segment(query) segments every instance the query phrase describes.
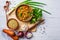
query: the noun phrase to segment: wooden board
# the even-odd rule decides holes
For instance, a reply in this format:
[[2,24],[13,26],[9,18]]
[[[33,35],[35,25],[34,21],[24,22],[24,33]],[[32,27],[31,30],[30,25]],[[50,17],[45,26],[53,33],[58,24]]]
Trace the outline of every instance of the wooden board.
[[9,19],[13,18],[17,20],[19,24],[19,29],[16,31],[23,31],[22,28],[26,25],[29,31],[35,32],[37,27],[35,26],[38,24],[42,22],[44,20],[40,21],[39,21],[33,24],[31,24],[28,22],[23,22],[17,19],[16,15],[15,14],[15,10],[13,11],[9,14],[6,15],[8,15],[7,19],[9,20]]

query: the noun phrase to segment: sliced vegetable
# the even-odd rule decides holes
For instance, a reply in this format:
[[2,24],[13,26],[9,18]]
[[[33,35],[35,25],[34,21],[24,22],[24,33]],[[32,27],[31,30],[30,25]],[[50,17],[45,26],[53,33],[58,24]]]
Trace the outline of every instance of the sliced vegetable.
[[30,32],[26,32],[25,35],[26,38],[29,39],[33,37],[33,34]]

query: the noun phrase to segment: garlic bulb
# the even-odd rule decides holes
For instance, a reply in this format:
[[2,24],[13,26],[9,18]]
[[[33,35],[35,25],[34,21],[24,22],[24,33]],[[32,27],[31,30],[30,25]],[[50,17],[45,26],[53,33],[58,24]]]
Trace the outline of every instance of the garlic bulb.
[[27,24],[23,24],[25,25],[22,25],[21,30],[23,31],[27,31],[28,29],[28,28]]

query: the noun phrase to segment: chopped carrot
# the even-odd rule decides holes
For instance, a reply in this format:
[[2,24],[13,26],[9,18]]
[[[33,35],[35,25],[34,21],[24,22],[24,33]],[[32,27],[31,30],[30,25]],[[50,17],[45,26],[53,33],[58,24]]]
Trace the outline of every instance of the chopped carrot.
[[20,13],[20,9],[18,9],[17,12]]

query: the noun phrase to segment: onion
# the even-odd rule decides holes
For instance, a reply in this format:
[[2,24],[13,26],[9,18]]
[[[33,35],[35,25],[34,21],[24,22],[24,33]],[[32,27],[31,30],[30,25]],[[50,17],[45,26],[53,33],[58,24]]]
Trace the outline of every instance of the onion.
[[30,32],[26,32],[25,35],[26,38],[29,39],[33,37],[33,34]]
[[25,34],[21,31],[19,31],[18,34],[18,36],[22,38],[24,35]]

